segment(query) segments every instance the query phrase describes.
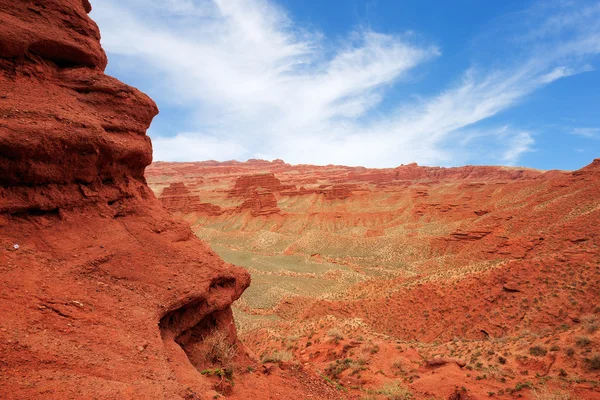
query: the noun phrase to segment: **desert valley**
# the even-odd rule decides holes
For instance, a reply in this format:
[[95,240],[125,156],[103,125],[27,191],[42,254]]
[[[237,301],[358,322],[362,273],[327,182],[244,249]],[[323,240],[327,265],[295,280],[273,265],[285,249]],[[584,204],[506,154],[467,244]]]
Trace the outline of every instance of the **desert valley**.
[[596,349],[593,344],[598,326],[599,261],[597,223],[600,162],[596,161],[578,172],[544,171],[497,167],[430,168],[411,164],[384,170],[335,166],[320,167],[254,160],[249,162],[155,163],[146,170],[147,181],[166,209],[189,222],[195,234],[208,243],[224,260],[246,268],[252,274],[252,283],[233,307],[241,339],[261,359],[279,358],[323,374],[345,393],[376,393],[379,388],[399,383],[415,391],[417,398],[446,398],[462,387],[468,390],[460,396],[489,397],[532,396],[532,390],[576,390],[580,398],[594,398],[598,373],[593,366]]
[[600,399],[600,157],[576,171],[487,166],[445,168],[408,164],[386,169],[340,166],[291,165],[281,160],[162,162],[152,162],[152,144],[146,132],[159,109],[147,95],[105,74],[107,60],[88,0],[0,1],[0,399],[452,399],[522,399],[551,400]]

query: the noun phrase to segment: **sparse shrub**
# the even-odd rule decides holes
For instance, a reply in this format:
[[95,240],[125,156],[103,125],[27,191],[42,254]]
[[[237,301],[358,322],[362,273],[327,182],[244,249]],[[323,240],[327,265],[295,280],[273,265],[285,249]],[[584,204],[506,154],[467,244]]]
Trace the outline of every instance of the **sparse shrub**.
[[532,382],[527,381],[525,382],[520,382],[516,384],[514,389],[511,391],[515,392],[520,391],[526,388],[533,388],[534,386]]
[[201,371],[202,376],[203,375],[209,375],[218,376],[223,378],[224,377],[228,379],[232,379],[233,375],[233,370],[231,369],[215,368],[213,369],[206,369]]
[[551,346],[550,350],[551,352],[555,352],[560,350],[560,347],[558,345],[555,345]]
[[589,358],[586,358],[585,360],[588,366],[591,370],[600,370],[600,354],[595,354],[595,355]]
[[576,338],[576,345],[579,347],[584,347],[588,346],[591,342],[589,338],[586,336],[580,336]]
[[220,378],[220,382],[218,386],[217,385],[217,390],[223,390],[224,386],[224,380],[230,384],[231,386],[235,386],[235,382],[233,380],[233,368],[214,368],[212,369],[208,369],[201,371],[201,375],[217,376]]
[[506,365],[507,359],[504,357],[500,356],[499,355],[498,360],[499,363],[504,365],[505,363]]
[[344,339],[344,337],[342,333],[337,329],[333,329],[329,330],[327,335],[330,337],[334,340],[340,340]]
[[328,377],[328,376],[320,374],[320,375],[325,381],[333,386],[339,391],[341,391],[346,392],[348,390],[345,388],[337,382]]
[[413,395],[410,390],[398,382],[393,382],[385,385],[380,389],[379,389],[377,393],[385,396],[389,400],[408,400],[413,399]]
[[393,363],[391,367],[394,372],[394,375],[398,375],[403,373],[404,371],[402,362],[398,361],[394,363]]
[[595,333],[599,328],[600,330],[600,323],[598,317],[595,315],[587,315],[582,317],[581,316],[581,321],[584,328],[590,333]]
[[353,359],[347,358],[343,360],[337,360],[329,364],[325,371],[328,375],[335,379],[338,379],[342,372],[350,368],[354,363]]
[[545,347],[541,346],[534,346],[529,349],[529,353],[534,356],[544,356],[547,354],[547,350]]
[[575,350],[572,348],[567,348],[565,352],[568,357],[572,357],[575,353]]
[[292,354],[291,353],[287,351],[282,351],[276,350],[274,351],[268,355],[263,356],[261,360],[262,363],[277,363],[281,362],[288,361],[292,358]]
[[230,342],[229,339],[225,333],[220,331],[214,331],[213,333],[206,337],[204,339],[198,353],[198,359],[204,364],[219,365],[227,369],[231,368],[233,360],[237,353],[235,345]]

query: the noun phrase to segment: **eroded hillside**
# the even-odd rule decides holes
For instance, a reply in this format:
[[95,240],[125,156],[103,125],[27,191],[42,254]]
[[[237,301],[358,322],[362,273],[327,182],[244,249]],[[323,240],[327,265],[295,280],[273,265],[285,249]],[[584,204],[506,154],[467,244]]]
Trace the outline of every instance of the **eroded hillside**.
[[150,186],[168,209],[189,222],[197,236],[204,238],[223,259],[248,269],[254,282],[234,307],[242,338],[262,358],[288,359],[322,372],[342,394],[385,397],[384,386],[403,386],[419,398],[459,396],[507,398],[562,393],[579,398],[598,398],[599,392],[600,260],[600,159],[577,172],[545,171],[499,167],[430,168],[414,164],[381,170],[335,166],[321,167],[255,160],[247,162],[155,163],[145,171]]

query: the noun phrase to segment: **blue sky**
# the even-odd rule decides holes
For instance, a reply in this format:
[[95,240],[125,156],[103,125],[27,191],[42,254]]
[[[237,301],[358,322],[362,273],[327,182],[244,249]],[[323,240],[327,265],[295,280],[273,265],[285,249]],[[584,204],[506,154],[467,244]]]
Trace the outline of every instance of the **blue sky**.
[[369,167],[391,167],[415,161],[423,165],[518,165],[542,169],[578,169],[600,156],[600,2],[596,1],[354,0],[96,0],[92,16],[100,26],[103,44],[109,56],[108,73],[148,93],[162,110],[150,128],[155,160],[171,161],[271,159],[280,158],[291,163],[362,165]]

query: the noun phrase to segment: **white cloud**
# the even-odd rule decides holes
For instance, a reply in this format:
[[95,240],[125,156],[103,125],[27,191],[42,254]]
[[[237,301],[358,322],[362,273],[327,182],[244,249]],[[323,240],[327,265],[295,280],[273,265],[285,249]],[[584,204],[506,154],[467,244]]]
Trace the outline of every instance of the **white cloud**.
[[502,159],[509,165],[514,165],[523,153],[532,151],[532,146],[534,141],[530,133],[526,132],[519,132],[515,135],[509,138],[510,143],[507,150],[505,150]]
[[[464,129],[455,133],[461,139],[453,145],[455,150],[464,149],[470,149],[471,152],[477,152],[481,158],[488,160],[490,164],[515,165],[521,156],[525,153],[534,151],[534,141],[532,133],[514,128],[508,125],[498,127],[488,127],[485,129]],[[463,160],[459,157],[459,162]]]
[[[321,33],[300,28],[273,2],[265,0],[149,0],[106,0],[96,3],[92,17],[99,23],[109,56],[125,58],[131,71],[152,77],[147,89],[158,103],[178,106],[186,110],[187,131],[152,131],[155,160],[280,158],[293,163],[338,164],[376,166],[392,166],[413,161],[429,164],[453,164],[473,161],[479,154],[460,144],[464,129],[515,105],[531,92],[555,80],[591,69],[582,59],[586,55],[600,52],[600,26],[589,24],[552,53],[540,54],[533,51],[530,56],[513,61],[496,70],[472,69],[466,72],[460,82],[436,95],[397,107],[385,116],[378,112],[388,89],[410,77],[411,71],[442,54],[436,46],[417,42],[413,34],[389,35],[359,28],[333,46]],[[504,133],[478,136],[478,143],[496,154],[489,159],[512,164],[533,145],[532,135],[517,128]],[[577,30],[582,21],[565,18],[547,24]],[[544,25],[535,33],[536,38],[555,33]],[[592,22],[600,11],[591,10],[584,15]]]
[[246,149],[238,143],[228,140],[224,140],[193,133],[181,133],[171,137],[163,137],[159,136],[153,139],[154,156],[156,160],[171,160],[188,161],[211,160],[217,153],[222,160],[231,160],[238,159],[246,154]]

